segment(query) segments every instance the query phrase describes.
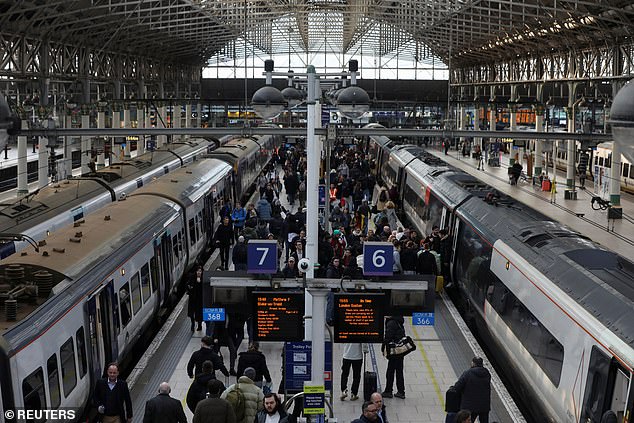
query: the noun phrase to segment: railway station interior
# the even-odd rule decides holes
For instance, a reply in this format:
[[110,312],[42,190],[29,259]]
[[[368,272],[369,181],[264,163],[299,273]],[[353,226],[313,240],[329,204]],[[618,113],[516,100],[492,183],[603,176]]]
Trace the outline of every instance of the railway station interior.
[[429,423],[633,423],[634,411],[634,4],[629,0],[582,1],[512,0],[260,0],[70,0],[64,1],[13,0],[0,2],[0,422]]

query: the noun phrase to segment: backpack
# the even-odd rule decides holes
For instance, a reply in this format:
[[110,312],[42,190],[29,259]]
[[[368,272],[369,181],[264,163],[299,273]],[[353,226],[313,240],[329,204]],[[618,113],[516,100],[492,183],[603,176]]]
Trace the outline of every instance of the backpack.
[[239,383],[237,383],[232,390],[228,392],[226,399],[232,407],[235,413],[237,423],[245,419],[246,413],[246,399],[242,391],[239,386]]
[[386,202],[388,199],[387,195],[386,190],[382,189],[379,195],[379,201],[382,202]]

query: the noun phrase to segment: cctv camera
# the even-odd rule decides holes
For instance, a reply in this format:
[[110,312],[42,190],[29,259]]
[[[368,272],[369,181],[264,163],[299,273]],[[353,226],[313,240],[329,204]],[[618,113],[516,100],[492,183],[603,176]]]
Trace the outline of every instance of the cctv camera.
[[299,260],[298,266],[298,270],[303,273],[305,273],[309,270],[310,266],[310,260],[307,258],[301,258],[303,259]]

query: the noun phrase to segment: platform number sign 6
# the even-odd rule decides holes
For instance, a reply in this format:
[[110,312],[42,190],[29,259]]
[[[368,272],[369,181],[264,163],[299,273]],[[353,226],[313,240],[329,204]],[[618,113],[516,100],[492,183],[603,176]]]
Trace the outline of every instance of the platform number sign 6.
[[364,276],[393,276],[393,255],[394,247],[391,243],[385,242],[365,242],[363,248],[363,272]]
[[277,256],[277,242],[269,240],[250,240],[247,245],[247,272],[257,274],[268,274],[277,272]]

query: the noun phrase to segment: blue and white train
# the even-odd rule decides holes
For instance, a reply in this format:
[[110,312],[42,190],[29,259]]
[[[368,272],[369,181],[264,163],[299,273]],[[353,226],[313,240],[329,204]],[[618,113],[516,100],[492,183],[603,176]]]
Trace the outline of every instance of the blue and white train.
[[165,310],[183,277],[205,250],[219,221],[219,212],[225,199],[235,200],[244,194],[242,188],[254,183],[258,175],[242,174],[244,184],[236,184],[236,170],[268,162],[277,142],[275,137],[235,138],[226,144],[237,152],[229,162],[221,154],[214,158],[214,152],[148,184],[133,193],[86,216],[82,220],[51,233],[37,252],[31,247],[0,261],[0,297],[3,301],[4,315],[0,317],[0,412],[24,407],[33,410],[66,407],[84,408],[89,401],[91,390],[109,362],[123,360],[155,318]]
[[394,146],[386,137],[372,137],[369,151],[381,152],[375,156],[382,180],[390,187],[395,185],[402,200],[402,208],[410,223],[421,233],[428,234],[434,225],[451,229],[453,244],[449,273],[457,288],[455,296],[467,318],[477,330],[496,362],[505,363],[502,370],[536,422],[577,423],[599,423],[604,412],[610,409],[617,414],[619,422],[631,422],[634,406],[634,263],[535,210],[499,193],[474,177],[454,168],[417,146],[408,145]]

